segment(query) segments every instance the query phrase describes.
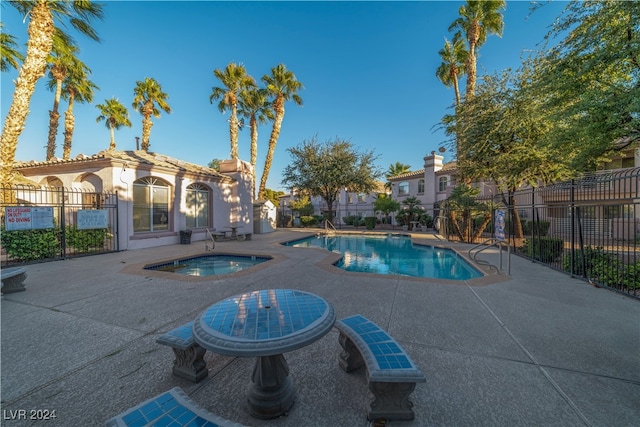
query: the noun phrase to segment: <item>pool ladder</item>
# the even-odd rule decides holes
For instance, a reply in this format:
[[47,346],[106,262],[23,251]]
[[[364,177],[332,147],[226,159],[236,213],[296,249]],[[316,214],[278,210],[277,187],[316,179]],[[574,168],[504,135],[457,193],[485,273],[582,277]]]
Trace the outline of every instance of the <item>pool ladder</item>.
[[335,227],[333,225],[329,220],[325,220],[325,225],[323,234],[326,235],[335,235],[337,231]]
[[[501,239],[491,238],[475,246],[468,250],[468,254],[471,259],[479,265],[487,266],[491,269],[495,269],[497,273],[504,273],[503,264],[503,247],[507,247],[507,274],[510,275],[510,267],[511,247]],[[497,247],[499,251],[499,265],[495,265],[486,260],[478,259],[478,255],[491,247]],[[476,252],[472,252],[479,248]]]
[[206,228],[205,248],[206,251],[213,251],[215,248],[215,240],[212,234],[208,228]]

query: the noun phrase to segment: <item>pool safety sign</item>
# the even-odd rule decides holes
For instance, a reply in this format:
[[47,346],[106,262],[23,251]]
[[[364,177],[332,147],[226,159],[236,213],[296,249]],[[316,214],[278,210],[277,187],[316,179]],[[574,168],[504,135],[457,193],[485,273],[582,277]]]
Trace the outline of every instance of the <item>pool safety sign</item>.
[[505,239],[505,214],[504,210],[495,210],[495,237],[497,240],[504,241]]
[[88,210],[78,210],[77,215],[77,229],[102,229],[108,227],[108,220],[107,211],[103,209],[92,209]]
[[54,224],[53,207],[45,207],[9,206],[5,210],[6,230],[8,231],[21,230],[54,228]]

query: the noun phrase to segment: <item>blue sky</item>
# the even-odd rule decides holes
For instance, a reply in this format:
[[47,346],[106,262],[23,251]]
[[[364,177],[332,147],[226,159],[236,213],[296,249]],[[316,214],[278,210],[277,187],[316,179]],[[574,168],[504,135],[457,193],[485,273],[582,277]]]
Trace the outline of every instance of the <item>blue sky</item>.
[[[303,107],[287,102],[286,113],[267,187],[282,190],[280,173],[291,159],[287,149],[315,136],[323,141],[337,137],[350,141],[359,151],[374,150],[379,157],[377,163],[383,171],[398,160],[415,170],[423,168],[423,157],[444,144],[446,137],[434,128],[453,103],[455,93],[437,80],[434,72],[441,62],[438,52],[443,46],[445,37],[452,39],[447,27],[457,18],[460,1],[380,2],[316,2],[104,1],[105,19],[94,24],[103,42],[97,43],[77,35],[81,59],[92,71],[91,80],[100,88],[95,94],[93,104],[75,104],[76,123],[71,156],[96,153],[108,147],[110,135],[103,122],[95,123],[99,113],[94,105],[116,96],[129,110],[132,127],[116,131],[117,150],[135,150],[135,136],[141,136],[141,115],[131,109],[135,82],[151,76],[161,84],[173,112],[153,120],[150,150],[199,164],[229,157],[228,113],[224,115],[208,100],[213,86],[222,86],[212,72],[232,62],[241,63],[257,81],[281,62],[302,82]],[[530,2],[507,1],[503,38],[492,35],[479,51],[478,75],[519,67],[523,52],[538,48],[553,21],[559,16],[566,2],[553,2],[530,14]],[[16,160],[45,160],[49,112],[54,101],[42,78],[31,101],[31,111],[18,145]],[[26,41],[27,25],[12,7],[3,1],[1,12],[5,31],[17,38],[21,47]],[[11,101],[16,71],[2,73],[0,113],[3,121]],[[271,124],[259,127],[258,181],[262,174]],[[247,127],[239,136],[240,158],[249,160],[250,134]],[[62,158],[63,126],[60,122],[56,155]],[[60,111],[66,110],[66,102],[61,103]],[[447,151],[445,161],[452,160]]]

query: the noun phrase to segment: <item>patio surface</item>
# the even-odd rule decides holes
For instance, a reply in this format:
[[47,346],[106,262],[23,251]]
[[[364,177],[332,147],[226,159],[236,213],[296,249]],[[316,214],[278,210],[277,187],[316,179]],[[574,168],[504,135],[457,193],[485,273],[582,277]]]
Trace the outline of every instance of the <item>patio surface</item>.
[[[330,265],[338,256],[319,249],[285,247],[278,243],[309,235],[309,231],[281,230],[242,242],[217,242],[215,253],[274,255],[274,260],[244,272],[216,279],[188,277],[140,269],[145,264],[204,252],[204,242],[106,254],[27,266],[26,292],[3,295],[1,303],[1,426],[100,426],[111,417],[174,386],[180,386],[191,398],[213,413],[248,426],[366,426],[367,386],[363,369],[347,375],[338,365],[340,348],[336,329],[311,345],[286,354],[297,395],[289,416],[267,421],[252,418],[246,410],[244,397],[254,358],[236,358],[206,353],[209,377],[197,385],[171,375],[172,349],[156,344],[156,336],[191,320],[212,303],[237,293],[268,288],[294,288],[318,294],[333,304],[339,319],[359,312],[379,324],[402,344],[427,377],[427,383],[418,384],[412,396],[416,418],[412,421],[387,421],[388,426],[640,426],[640,301],[589,284],[515,256],[511,260],[511,276],[494,274],[465,282],[347,273]],[[54,410],[57,418],[46,421],[18,420],[19,410]],[[413,235],[416,242],[456,247],[466,254],[467,245],[451,245],[428,233]],[[483,258],[497,258],[495,252]]]

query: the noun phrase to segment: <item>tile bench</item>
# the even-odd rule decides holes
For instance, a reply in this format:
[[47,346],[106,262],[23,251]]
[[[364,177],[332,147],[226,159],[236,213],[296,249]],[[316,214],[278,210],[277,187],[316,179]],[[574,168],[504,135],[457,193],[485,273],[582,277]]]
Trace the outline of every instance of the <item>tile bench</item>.
[[1,293],[10,293],[24,291],[26,290],[23,283],[27,276],[26,269],[21,267],[13,267],[9,268],[4,268],[0,270],[0,276],[2,284]]
[[176,387],[157,396],[147,400],[110,419],[105,423],[105,427],[160,426],[174,426],[231,427],[244,427],[243,425],[224,419],[204,409],[186,395],[181,388]]
[[368,377],[368,385],[373,397],[367,412],[367,418],[372,421],[381,418],[393,420],[413,420],[415,415],[412,409],[413,403],[409,400],[409,396],[413,391],[417,382],[426,382],[425,376],[417,367],[406,352],[398,343],[376,324],[360,315],[355,315],[336,322],[335,326],[340,331],[339,342],[343,349],[341,353],[339,362],[341,366],[347,373],[366,365]]
[[162,335],[156,339],[157,343],[169,346],[173,349],[175,357],[173,368],[173,374],[180,377],[196,383],[208,376],[208,371],[206,367],[206,363],[203,358],[206,350],[197,343],[195,341],[192,330],[193,322],[189,322]]

